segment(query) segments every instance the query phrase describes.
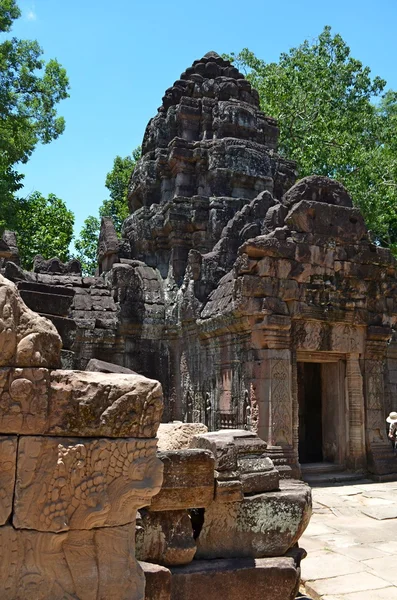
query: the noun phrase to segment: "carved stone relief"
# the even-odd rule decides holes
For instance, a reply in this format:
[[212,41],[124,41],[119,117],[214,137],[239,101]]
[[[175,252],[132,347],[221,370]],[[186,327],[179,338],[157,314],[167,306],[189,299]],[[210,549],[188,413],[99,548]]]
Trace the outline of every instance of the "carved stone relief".
[[23,437],[19,442],[17,479],[15,493],[15,505],[13,523],[15,527],[36,529],[40,531],[64,531],[70,529],[86,529],[114,525],[122,525],[134,521],[137,509],[150,503],[150,498],[161,489],[163,465],[156,457],[156,440],[130,439],[121,440],[103,439]]
[[3,525],[11,515],[15,481],[16,467],[17,437],[11,436],[0,436],[0,525]]
[[287,360],[279,359],[272,361],[271,367],[271,403],[272,441],[273,445],[281,445],[292,444],[292,400],[290,390],[290,366]]
[[144,581],[142,570],[134,557],[135,539],[135,525],[86,531],[75,531],[59,534],[14,529],[10,526],[0,527],[0,587],[2,600],[12,600],[30,598],[36,600],[123,600],[141,600]]
[[0,366],[14,366],[27,367],[31,366],[56,368],[59,364],[59,358],[61,346],[61,339],[52,323],[30,310],[22,300],[16,287],[12,282],[0,275]]

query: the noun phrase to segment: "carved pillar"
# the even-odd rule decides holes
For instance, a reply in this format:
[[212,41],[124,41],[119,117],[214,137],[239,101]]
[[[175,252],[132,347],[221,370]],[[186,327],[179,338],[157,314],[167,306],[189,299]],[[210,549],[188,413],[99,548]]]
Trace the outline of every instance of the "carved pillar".
[[290,319],[276,315],[267,316],[266,327],[253,331],[253,340],[257,348],[255,358],[252,367],[252,390],[257,406],[259,416],[257,428],[258,435],[268,443],[268,451],[278,468],[293,476],[299,476],[297,449],[294,443],[294,431],[297,426],[294,422],[296,418],[294,407],[292,389],[292,357],[290,349]]
[[364,406],[363,380],[360,367],[358,354],[349,354],[347,358],[347,364],[346,375],[349,423],[349,451],[347,459],[347,467],[354,469],[360,469],[366,466],[365,438],[364,431],[364,423],[365,419]]
[[365,355],[364,368],[366,421],[365,427],[368,461],[368,469],[377,475],[382,475],[397,472],[396,460],[386,433],[387,425],[385,421],[387,410],[385,406],[384,375],[386,364],[387,343],[391,333],[389,328],[373,327],[369,328]]

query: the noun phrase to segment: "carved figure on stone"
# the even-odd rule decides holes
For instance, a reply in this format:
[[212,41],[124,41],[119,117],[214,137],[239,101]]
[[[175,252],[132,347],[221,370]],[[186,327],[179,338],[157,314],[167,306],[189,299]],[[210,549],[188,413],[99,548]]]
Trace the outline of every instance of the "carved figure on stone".
[[127,439],[123,440],[22,437],[18,452],[18,470],[15,497],[14,525],[19,528],[30,528],[42,531],[64,531],[70,529],[88,529],[110,525],[121,525],[134,521],[137,509],[150,503],[151,497],[159,491],[162,483],[162,463],[156,457],[156,440]]
[[141,600],[144,583],[143,573],[134,557],[135,526],[128,525],[123,527],[115,527],[85,531],[74,531],[59,534],[22,530],[14,530],[11,526],[0,527],[0,588],[2,592],[2,600],[10,600],[30,598],[37,600],[100,600],[104,598],[111,600]]
[[27,308],[14,284],[0,275],[0,366],[31,367],[51,367],[56,368],[59,364],[59,358],[61,346],[61,339],[52,323]]

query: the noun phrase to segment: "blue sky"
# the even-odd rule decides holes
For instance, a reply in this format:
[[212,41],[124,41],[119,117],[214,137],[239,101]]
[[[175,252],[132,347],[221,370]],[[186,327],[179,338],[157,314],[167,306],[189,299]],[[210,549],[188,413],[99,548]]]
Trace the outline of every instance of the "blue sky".
[[66,119],[66,132],[55,142],[37,148],[28,164],[20,169],[26,175],[24,195],[38,189],[45,195],[51,192],[62,198],[75,214],[77,233],[87,215],[97,213],[98,206],[107,195],[104,181],[116,155],[126,156],[140,143],[148,120],[155,114],[164,92],[192,62],[210,50],[220,53],[240,50],[246,46],[267,61],[277,60],[280,53],[318,35],[326,24],[331,25],[335,33],[340,33],[350,47],[352,55],[370,67],[373,74],[386,78],[389,87],[397,89],[396,59],[397,55],[397,0],[391,0],[284,0],[278,3],[273,0],[230,1],[218,0],[145,0],[141,2],[134,0],[18,0],[24,16],[16,22],[12,32],[16,37],[37,39],[43,48],[46,58],[57,58],[67,70],[71,85],[70,98],[59,105],[59,111]]

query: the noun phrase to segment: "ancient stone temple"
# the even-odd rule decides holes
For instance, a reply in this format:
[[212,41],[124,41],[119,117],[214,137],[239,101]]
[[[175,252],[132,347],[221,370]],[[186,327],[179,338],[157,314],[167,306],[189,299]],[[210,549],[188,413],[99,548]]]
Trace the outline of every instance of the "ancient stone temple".
[[345,469],[368,471],[378,478],[397,477],[397,464],[386,437],[385,418],[389,410],[397,410],[396,263],[389,250],[372,243],[363,219],[342,184],[316,175],[297,182],[296,164],[277,155],[278,124],[260,110],[258,94],[236,68],[212,52],[194,62],[166,92],[156,116],[148,123],[142,146],[142,157],[132,176],[129,191],[130,216],[124,222],[122,240],[118,240],[109,218],[103,221],[98,252],[99,277],[85,278],[75,273],[44,272],[40,263],[36,273],[25,274],[8,259],[3,268],[6,276],[16,281],[26,302],[44,315],[42,298],[58,298],[49,316],[61,333],[71,364],[84,370],[90,357],[116,363],[162,382],[165,405],[163,420],[204,423],[210,431],[238,428],[252,430],[268,443],[267,452],[284,477],[299,476],[302,463],[330,463]]
[[[296,545],[311,516],[311,490],[304,482],[282,480],[267,453],[267,444],[254,433],[240,429],[208,433],[204,424],[166,424],[156,439],[163,407],[160,383],[136,374],[59,370],[61,339],[52,323],[27,308],[13,283],[0,276],[0,598],[9,600],[194,600],[207,589],[206,597],[216,600],[240,600],[242,589],[254,600],[294,600],[299,585],[300,561],[306,553]],[[162,451],[156,453],[158,440]]]

